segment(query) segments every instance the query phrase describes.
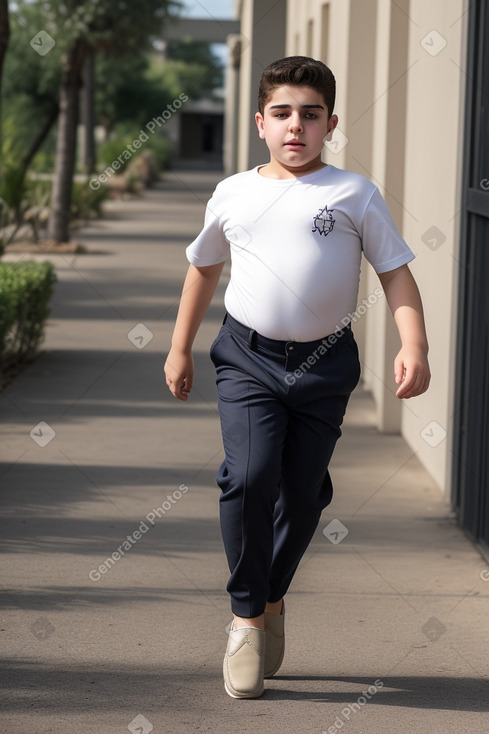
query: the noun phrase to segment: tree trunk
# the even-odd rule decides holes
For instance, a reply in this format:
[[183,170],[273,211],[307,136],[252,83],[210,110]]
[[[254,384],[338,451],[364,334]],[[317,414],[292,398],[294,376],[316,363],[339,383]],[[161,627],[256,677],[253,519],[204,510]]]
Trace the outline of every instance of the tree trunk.
[[88,176],[93,173],[95,169],[95,151],[94,128],[95,123],[94,106],[95,82],[95,54],[93,46],[88,46],[83,71],[82,110],[83,134],[83,167]]
[[1,84],[3,65],[4,59],[9,41],[10,31],[9,21],[8,0],[0,0],[0,91],[1,89]]
[[[0,0],[0,127],[1,125],[2,77],[4,60],[8,45],[10,33],[9,19],[8,0]],[[1,126],[0,128],[0,152],[1,150],[2,141],[1,130]]]
[[81,74],[86,48],[86,42],[80,39],[69,50],[60,87],[58,127],[56,149],[55,174],[52,194],[50,215],[48,226],[49,238],[57,242],[69,242],[70,235],[69,228],[73,181],[76,157],[77,129],[79,113],[79,95],[81,84]]

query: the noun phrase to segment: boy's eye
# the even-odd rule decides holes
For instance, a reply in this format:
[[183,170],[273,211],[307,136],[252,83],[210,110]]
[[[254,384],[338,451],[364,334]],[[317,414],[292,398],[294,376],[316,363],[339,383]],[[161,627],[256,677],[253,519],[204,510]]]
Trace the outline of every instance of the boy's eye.
[[[274,115],[277,119],[281,119],[286,118],[290,115],[286,112],[279,112]],[[307,119],[315,119],[318,117],[316,113],[312,112],[306,112],[304,116]]]

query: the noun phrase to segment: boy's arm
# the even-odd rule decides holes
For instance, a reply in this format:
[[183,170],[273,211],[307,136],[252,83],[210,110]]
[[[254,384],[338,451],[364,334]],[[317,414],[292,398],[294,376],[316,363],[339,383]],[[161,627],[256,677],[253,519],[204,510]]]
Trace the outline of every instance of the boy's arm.
[[177,317],[172,339],[172,345],[164,367],[167,385],[174,396],[181,400],[187,400],[192,387],[194,368],[192,353],[192,346],[199,327],[210,304],[216,289],[224,266],[224,262],[215,265],[198,268],[190,264],[184,283]]
[[399,387],[395,395],[400,398],[410,398],[424,393],[428,388],[430,380],[430,371],[427,357],[428,349],[421,298],[415,280],[406,264],[389,272],[378,275],[385,293],[388,304],[392,312],[400,335],[402,346],[394,362],[395,380]]

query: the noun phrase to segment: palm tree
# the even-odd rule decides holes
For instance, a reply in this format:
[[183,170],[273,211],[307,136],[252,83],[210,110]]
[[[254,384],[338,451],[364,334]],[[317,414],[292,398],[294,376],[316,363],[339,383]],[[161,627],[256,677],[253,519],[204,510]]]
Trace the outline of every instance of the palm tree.
[[[0,127],[1,125],[1,106],[2,80],[3,64],[8,45],[10,32],[9,19],[8,0],[0,0]],[[1,126],[0,128],[0,151],[1,149]]]
[[49,238],[57,242],[69,242],[70,235],[69,228],[73,178],[75,169],[77,128],[79,116],[79,94],[81,86],[81,77],[87,46],[86,41],[78,38],[69,50],[63,71],[59,94],[59,107],[55,175],[51,200],[51,206],[48,226]]
[[77,129],[79,118],[79,99],[85,60],[93,53],[101,53],[122,57],[130,57],[147,45],[152,34],[161,35],[164,20],[169,16],[169,10],[179,5],[175,0],[139,0],[137,4],[123,0],[100,0],[96,3],[91,0],[80,2],[73,0],[52,0],[43,4],[44,9],[50,6],[51,20],[59,26],[61,35],[65,36],[66,52],[59,94],[59,109],[55,172],[48,229],[50,239],[56,242],[67,242],[70,236],[69,229],[73,176],[75,168]]

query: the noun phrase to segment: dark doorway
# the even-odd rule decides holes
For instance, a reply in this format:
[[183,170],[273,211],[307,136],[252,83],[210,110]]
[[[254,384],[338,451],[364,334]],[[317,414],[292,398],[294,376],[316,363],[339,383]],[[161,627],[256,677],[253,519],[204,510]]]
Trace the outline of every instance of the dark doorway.
[[182,113],[180,127],[180,146],[179,155],[180,159],[215,167],[222,168],[223,152],[223,114],[193,113]]
[[468,49],[461,242],[460,254],[455,411],[453,457],[453,487],[452,500],[461,524],[489,558],[489,43],[489,0],[475,0],[469,7]]

